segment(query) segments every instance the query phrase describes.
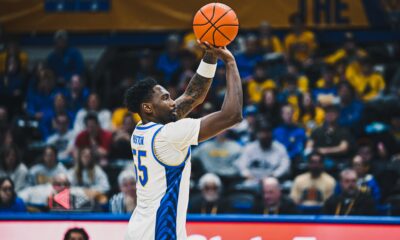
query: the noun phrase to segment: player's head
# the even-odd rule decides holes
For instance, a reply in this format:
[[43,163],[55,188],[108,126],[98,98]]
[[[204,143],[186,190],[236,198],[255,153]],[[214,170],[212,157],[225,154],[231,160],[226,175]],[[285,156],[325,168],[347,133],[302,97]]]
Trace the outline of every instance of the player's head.
[[127,107],[131,112],[135,112],[139,114],[141,118],[146,120],[165,124],[177,120],[176,106],[175,101],[171,99],[169,92],[163,87],[157,83],[154,79],[150,78],[146,78],[137,82],[125,92],[125,102]]
[[64,240],[89,240],[89,237],[86,231],[82,228],[71,228],[65,233]]

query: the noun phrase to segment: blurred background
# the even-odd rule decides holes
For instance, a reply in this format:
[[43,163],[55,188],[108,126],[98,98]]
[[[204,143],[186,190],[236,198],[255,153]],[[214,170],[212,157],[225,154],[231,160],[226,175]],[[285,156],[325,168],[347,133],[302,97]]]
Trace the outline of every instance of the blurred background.
[[[400,2],[388,0],[280,0],[272,1],[252,0],[248,1],[223,1],[237,13],[240,24],[239,36],[228,47],[235,55],[243,84],[245,105],[243,122],[213,139],[193,148],[191,189],[189,213],[213,215],[223,213],[275,215],[283,214],[374,215],[400,215]],[[193,16],[207,1],[42,0],[0,0],[0,210],[0,214],[8,212],[103,212],[111,214],[130,214],[136,206],[135,177],[131,162],[130,136],[140,116],[128,112],[123,103],[124,91],[137,80],[151,76],[169,90],[174,98],[181,94],[194,74],[202,56],[191,27]],[[205,103],[193,111],[190,117],[198,118],[220,108],[225,92],[225,67],[219,61],[217,72]]]

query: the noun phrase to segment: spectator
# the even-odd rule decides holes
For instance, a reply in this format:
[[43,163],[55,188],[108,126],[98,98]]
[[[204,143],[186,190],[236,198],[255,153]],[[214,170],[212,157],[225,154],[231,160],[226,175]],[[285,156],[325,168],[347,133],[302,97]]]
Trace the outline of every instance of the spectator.
[[262,95],[262,99],[259,105],[258,106],[258,110],[261,115],[266,119],[266,121],[270,123],[273,128],[277,127],[281,122],[281,105],[278,101],[277,96],[277,91],[275,90],[265,90]]
[[374,201],[370,195],[363,193],[358,190],[357,183],[357,174],[354,170],[350,169],[346,169],[341,172],[340,177],[340,182],[342,193],[333,195],[325,202],[324,207],[324,214],[337,215],[374,215],[376,211],[375,208]]
[[105,109],[101,109],[100,100],[99,95],[95,93],[91,93],[88,98],[87,105],[87,107],[80,110],[78,112],[75,119],[74,126],[73,126],[75,134],[79,134],[85,127],[85,119],[86,117],[89,113],[97,115],[100,124],[102,129],[107,130],[111,130],[111,113],[109,110]]
[[19,191],[28,186],[28,169],[24,163],[22,162],[22,158],[20,150],[14,145],[7,146],[9,147],[3,146],[0,159],[1,163],[0,170],[0,177],[8,177],[12,179],[15,191]]
[[324,167],[323,156],[316,152],[312,152],[308,157],[308,172],[297,176],[294,180],[290,195],[291,198],[296,204],[310,206],[322,206],[323,204],[333,193],[335,185],[335,179],[324,171]]
[[82,75],[84,72],[84,61],[82,56],[79,50],[68,45],[68,33],[64,30],[59,30],[54,34],[55,47],[53,51],[49,54],[47,58],[47,62],[49,67],[55,74],[57,78],[57,83],[64,85],[69,81],[74,74]]
[[154,79],[158,82],[162,84],[164,81],[164,75],[161,71],[156,69],[155,65],[154,54],[150,49],[144,49],[139,53],[138,60],[138,69],[135,74],[134,79],[139,80],[141,80],[149,77]]
[[109,152],[112,140],[112,136],[111,132],[104,130],[100,127],[99,121],[96,115],[89,113],[85,118],[86,129],[79,133],[75,141],[75,146],[81,149],[88,147],[92,149],[96,155],[103,159],[107,157]]
[[312,132],[311,136],[308,141],[305,153],[310,152],[314,149],[316,151],[327,157],[331,165],[330,168],[337,167],[337,164],[346,162],[344,162],[349,155],[351,148],[351,136],[347,129],[338,126],[337,121],[339,113],[337,106],[332,105],[325,108],[325,122],[323,126],[319,127]]
[[262,94],[265,90],[269,90],[277,88],[276,87],[274,80],[268,78],[267,73],[267,68],[266,64],[260,62],[255,65],[253,74],[247,84],[247,93],[249,97],[249,101],[253,104],[257,104],[261,102],[262,98]]
[[126,113],[123,120],[123,124],[121,128],[116,130],[113,134],[112,136],[112,140],[110,153],[110,157],[114,159],[131,159],[132,155],[131,148],[131,137],[133,130],[134,132],[135,125],[134,120],[131,113]]
[[180,40],[178,35],[172,34],[168,36],[166,43],[166,51],[161,54],[158,59],[157,65],[157,69],[161,71],[164,75],[167,86],[168,85],[172,79],[172,76],[175,71],[181,66],[181,64],[179,60]]
[[291,160],[298,160],[304,149],[304,146],[307,139],[306,134],[304,129],[297,126],[293,121],[293,116],[294,112],[293,108],[289,105],[282,106],[281,115],[284,124],[279,125],[273,132],[273,138],[277,141],[284,145],[288,153]]
[[375,99],[382,94],[385,89],[385,81],[380,73],[374,71],[373,66],[371,59],[367,58],[362,58],[359,62],[361,66],[361,71],[356,73],[348,75],[348,80],[352,85],[362,100],[367,101]]
[[18,63],[21,70],[27,70],[28,62],[28,56],[26,52],[22,51],[21,50],[18,43],[15,39],[11,39],[13,40],[8,41],[5,51],[0,52],[0,74],[1,74],[7,71],[6,68],[6,64],[7,60],[11,57],[15,58]]
[[[280,103],[283,104],[289,104],[293,107],[295,116],[298,116],[302,97],[302,93],[299,90],[297,84],[297,78],[295,75],[291,74],[287,74],[282,77],[282,84],[284,87],[280,93],[278,97]],[[296,117],[297,121],[298,117]]]
[[137,203],[136,186],[136,177],[133,171],[129,169],[130,170],[125,170],[120,173],[118,177],[118,181],[120,192],[111,197],[110,202],[110,210],[112,213],[116,213],[120,214],[125,213],[132,213],[136,207]]
[[49,183],[53,177],[61,173],[66,173],[67,170],[62,163],[58,162],[57,155],[57,149],[53,146],[48,146],[44,148],[42,158],[42,162],[35,165],[30,168],[29,173],[29,178],[31,185],[37,185]]
[[235,177],[239,175],[238,169],[234,165],[234,163],[241,154],[242,147],[238,143],[227,138],[227,132],[225,131],[218,135],[213,139],[202,144],[193,151],[193,159],[196,159],[200,160],[201,164],[204,168],[205,172],[209,173],[213,173],[223,178],[231,178]]
[[69,129],[70,121],[69,117],[65,114],[61,114],[55,117],[55,124],[56,132],[47,139],[46,143],[49,145],[54,145],[57,150],[58,154],[57,158],[62,162],[71,163],[75,136],[73,131]]
[[197,68],[196,62],[196,54],[188,50],[181,50],[179,54],[181,65],[173,74],[170,83],[170,87],[172,87],[171,91],[172,89],[173,98],[175,98],[183,93],[187,86],[187,85],[196,72],[196,66]]
[[354,35],[350,32],[346,32],[345,35],[345,41],[343,47],[339,49],[334,53],[325,57],[324,61],[329,64],[335,64],[340,61],[345,61],[343,62],[349,63],[360,58],[367,56],[367,54],[364,50],[357,46],[356,41],[355,43]]
[[70,228],[72,229],[67,229],[69,230],[65,233],[64,240],[89,240],[89,236],[86,231],[82,228]]
[[267,176],[272,176],[278,178],[282,178],[288,173],[290,166],[290,159],[284,146],[277,141],[273,141],[273,135],[271,126],[265,122],[260,121],[257,123],[256,132],[257,140],[253,142],[246,144],[242,152],[241,156],[236,163],[239,168],[242,175],[247,179],[259,181]]
[[24,203],[22,199],[18,197],[17,196],[14,188],[14,184],[10,177],[1,177],[0,180],[0,213],[9,212],[26,212],[26,208]]
[[221,181],[218,176],[212,173],[207,173],[200,178],[199,183],[199,187],[201,191],[201,194],[190,199],[189,209],[189,213],[211,214],[214,215],[218,213],[222,213],[224,212],[223,208],[224,206],[221,200],[222,185]]
[[292,31],[286,35],[284,42],[285,47],[287,56],[288,59],[297,61],[302,63],[309,59],[313,55],[315,50],[316,50],[317,46],[316,40],[314,34],[310,31],[305,30],[304,21],[299,14],[294,14],[290,17],[289,21],[291,25]]
[[359,128],[359,125],[361,122],[363,114],[364,106],[361,102],[356,99],[356,94],[353,87],[349,83],[345,82],[341,82],[338,86],[338,93],[340,100],[340,108],[339,106],[340,112],[338,122],[340,126],[351,128],[349,129]]
[[321,126],[324,122],[325,114],[324,110],[320,107],[315,105],[312,98],[310,93],[304,93],[302,96],[302,104],[300,105],[299,114],[299,121],[304,128],[305,128],[307,135],[308,136],[310,136],[311,132],[316,128]]
[[253,105],[249,105],[244,108],[243,114],[244,118],[242,122],[237,125],[233,128],[234,133],[238,136],[239,142],[243,145],[250,142],[255,140],[256,129],[255,131],[256,120],[258,116],[257,113],[257,108]]
[[296,214],[297,212],[296,206],[292,200],[286,197],[282,194],[282,190],[280,185],[278,179],[271,177],[267,177],[262,180],[262,201],[259,205],[257,213],[267,215],[293,214]]
[[[296,82],[297,88],[301,93],[305,93],[309,91],[309,80],[306,75],[303,74],[300,69],[301,69],[301,65],[295,62],[289,62],[287,65],[287,74],[294,76],[296,78]],[[285,88],[286,88],[285,83],[284,81],[283,86]]]
[[253,72],[255,66],[257,62],[259,62],[263,60],[262,54],[260,54],[260,52],[259,39],[254,35],[250,35],[246,37],[245,44],[245,48],[244,52],[239,54],[235,57],[241,78],[245,79],[251,76]]
[[123,125],[126,114],[130,113],[132,117],[133,117],[134,121],[135,125],[136,124],[141,120],[139,115],[136,113],[131,113],[129,112],[127,108],[123,107],[119,107],[115,109],[112,114],[112,128],[115,130],[117,130],[123,127]]
[[102,169],[96,162],[96,157],[89,147],[84,147],[79,150],[78,158],[76,162],[75,166],[68,171],[68,176],[72,185],[73,186],[77,186],[89,189],[94,190],[103,194],[110,190],[110,187],[107,175]]
[[314,99],[321,102],[322,103],[328,100],[329,100],[331,104],[333,100],[337,95],[337,85],[339,82],[339,78],[336,74],[336,69],[332,66],[328,65],[323,68],[322,72],[322,76],[316,83],[316,88],[312,91],[313,99]]
[[269,54],[273,53],[278,54],[282,54],[283,52],[283,47],[281,42],[279,38],[276,36],[272,34],[272,28],[269,22],[265,21],[262,21],[259,26],[258,32],[260,41],[260,46],[264,54]]
[[68,103],[68,107],[73,114],[73,119],[72,117],[71,122],[73,122],[79,110],[83,108],[87,102],[88,97],[90,92],[89,89],[85,87],[84,81],[80,75],[74,74],[71,78],[70,84],[68,86],[68,90],[66,93],[66,98]]

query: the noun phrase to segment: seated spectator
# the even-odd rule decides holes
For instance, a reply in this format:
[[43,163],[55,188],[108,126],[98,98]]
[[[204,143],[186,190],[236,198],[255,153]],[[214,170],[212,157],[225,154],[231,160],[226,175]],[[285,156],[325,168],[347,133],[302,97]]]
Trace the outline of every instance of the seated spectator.
[[273,140],[273,135],[271,126],[265,122],[260,121],[257,123],[256,132],[257,140],[253,142],[246,144],[239,159],[235,162],[239,168],[242,175],[249,180],[254,181],[259,181],[267,176],[272,176],[278,178],[284,177],[288,172],[290,168],[290,159],[284,146],[277,141]]
[[332,54],[324,58],[324,61],[329,64],[335,64],[340,61],[344,61],[348,63],[349,63],[359,58],[367,56],[367,52],[359,47],[356,42],[354,38],[354,35],[350,32],[346,32],[345,35],[345,41],[342,48],[340,48]]
[[[59,173],[52,178],[50,182],[44,184],[28,187],[17,194],[23,200],[30,210],[35,211],[46,210],[50,207],[49,204],[49,199],[62,192],[68,190],[70,195],[70,199],[73,199],[72,205],[69,210],[79,209],[82,204],[86,202],[88,198],[94,196],[95,194],[78,187],[71,187],[67,175],[63,173]],[[76,204],[75,199],[79,199],[83,202]]]
[[[305,93],[309,91],[309,80],[306,75],[303,74],[300,69],[301,69],[301,65],[295,62],[289,62],[287,65],[287,74],[294,76],[296,78],[296,82],[297,88],[301,93]],[[283,82],[283,88],[286,88],[285,82]]]
[[75,146],[80,149],[87,148],[91,148],[95,153],[97,155],[101,158],[101,160],[107,157],[111,146],[112,136],[111,132],[102,129],[99,123],[98,117],[90,112],[85,118],[86,129],[80,132],[76,138],[75,142]]
[[112,136],[112,140],[110,152],[110,157],[114,159],[131,159],[132,157],[131,142],[131,137],[133,130],[134,132],[135,125],[134,120],[131,113],[127,113],[124,117],[123,123],[122,127],[114,132]]
[[89,89],[85,87],[84,81],[80,75],[74,74],[72,76],[66,92],[66,97],[68,105],[68,107],[73,114],[73,119],[72,117],[71,122],[75,121],[75,117],[80,109],[84,108],[90,93]]
[[317,47],[317,43],[313,32],[306,30],[304,25],[304,21],[299,14],[294,14],[290,17],[289,21],[291,25],[292,30],[286,36],[284,42],[287,58],[290,60],[294,60],[303,63],[313,55],[315,50]]
[[[364,193],[372,196],[375,201],[376,205],[380,203],[381,193],[380,188],[376,180],[372,174],[369,174],[371,163],[359,155],[356,155],[353,159],[353,168],[357,174],[358,179],[357,180],[357,185],[359,189],[360,193]],[[341,187],[339,184],[336,189],[336,193],[340,193],[341,191]]]
[[305,131],[303,128],[297,126],[293,121],[293,116],[294,112],[292,107],[290,105],[282,106],[281,115],[283,123],[276,128],[273,132],[273,138],[277,141],[284,145],[288,153],[291,160],[298,160],[304,149],[304,146],[307,139]]
[[47,60],[48,65],[51,70],[55,73],[57,80],[57,84],[65,85],[71,79],[72,75],[76,74],[81,75],[84,73],[84,61],[80,51],[76,48],[69,46],[68,41],[68,33],[64,30],[59,30],[55,33],[54,38],[55,46],[53,51],[48,55]]
[[53,145],[57,149],[58,155],[57,157],[59,161],[64,162],[71,163],[72,159],[72,155],[75,137],[74,132],[69,129],[70,120],[68,116],[64,114],[61,114],[55,117],[55,124],[56,132],[48,138],[46,142],[49,145]]
[[259,214],[269,215],[292,214],[297,214],[296,206],[291,199],[286,197],[282,194],[282,190],[279,182],[277,178],[271,177],[267,177],[262,180],[262,200],[259,204],[257,212]]
[[333,193],[335,185],[335,179],[324,171],[324,167],[323,156],[316,152],[312,152],[308,157],[308,172],[302,174],[297,176],[294,180],[290,195],[291,198],[296,204],[308,206],[322,206],[323,204]]
[[341,172],[340,177],[340,182],[342,193],[333,195],[325,202],[323,210],[324,214],[335,215],[374,215],[376,212],[373,198],[370,195],[360,192],[357,185],[357,174],[354,170],[350,169],[346,169]]
[[97,115],[97,119],[98,119],[102,129],[107,130],[111,130],[111,113],[109,110],[105,109],[101,109],[100,100],[99,95],[95,93],[91,93],[88,98],[87,104],[86,108],[79,110],[76,116],[75,121],[73,127],[75,134],[78,134],[85,129],[85,119],[86,117],[89,113],[93,115],[93,114]]
[[307,135],[308,136],[310,136],[311,132],[316,128],[321,126],[324,122],[325,114],[324,110],[320,107],[315,105],[312,98],[310,93],[304,93],[302,97],[302,102],[300,106],[299,113],[299,118],[298,120],[301,125],[305,128]]
[[72,229],[67,229],[69,230],[65,233],[64,240],[89,240],[89,236],[86,231],[82,228],[70,228]]
[[130,170],[125,170],[120,173],[118,177],[118,181],[120,192],[111,197],[110,202],[110,210],[112,213],[116,213],[120,214],[125,213],[132,213],[136,207],[137,203],[136,186],[136,177],[133,171],[129,169]]
[[274,80],[270,79],[267,74],[267,67],[265,63],[259,62],[260,63],[256,63],[252,77],[249,80],[247,84],[247,92],[249,99],[249,100],[252,104],[256,104],[260,103],[262,99],[262,95],[265,90],[269,90],[277,88],[276,87]]
[[257,116],[258,118],[257,112],[257,108],[253,105],[249,105],[244,108],[243,113],[244,118],[238,125],[234,126],[233,131],[238,137],[238,139],[239,143],[243,145],[255,140],[255,136],[256,132],[255,128],[256,122]]
[[16,56],[10,55],[6,60],[6,68],[4,73],[0,75],[0,102],[4,103],[4,105],[10,113],[11,117],[18,114],[22,114],[22,105],[24,98],[25,94],[26,81],[26,77],[24,73],[21,69],[21,64]]
[[6,72],[6,66],[7,58],[8,60],[11,56],[16,58],[17,62],[19,62],[19,67],[23,70],[27,70],[28,62],[28,57],[27,53],[21,50],[19,45],[17,41],[15,39],[11,39],[13,40],[8,41],[6,45],[5,51],[0,52],[0,74]]
[[51,179],[56,175],[62,173],[66,174],[67,170],[61,162],[58,162],[57,155],[57,149],[53,146],[48,146],[44,148],[42,158],[42,162],[35,165],[30,168],[29,173],[29,178],[31,185],[38,185],[47,183],[51,182]]
[[172,79],[173,74],[181,65],[179,58],[180,43],[180,39],[178,35],[172,34],[167,37],[165,52],[161,53],[159,57],[157,62],[156,67],[159,71],[163,72],[166,83],[168,85]]
[[127,108],[123,107],[119,107],[115,109],[112,114],[112,128],[115,130],[122,128],[126,114],[130,113],[134,119],[134,123],[136,124],[141,120],[139,115],[136,113],[131,113],[129,112]]
[[255,66],[257,62],[259,62],[263,60],[263,56],[260,52],[259,39],[254,35],[249,35],[246,37],[245,44],[245,48],[244,52],[236,55],[235,57],[240,75],[241,79],[245,79],[251,76],[253,72]]
[[154,79],[161,84],[165,83],[164,82],[164,74],[160,70],[156,69],[155,63],[154,54],[150,49],[144,49],[139,53],[138,60],[138,68],[134,76],[134,79],[138,81],[149,77]]
[[222,202],[222,194],[221,196],[222,189],[222,185],[221,181],[218,176],[212,173],[207,173],[200,178],[199,183],[199,187],[201,191],[201,194],[190,199],[189,208],[188,212],[191,213],[209,214],[214,215],[218,213],[223,213],[224,204]]
[[380,73],[374,71],[373,66],[371,59],[367,58],[362,58],[359,62],[361,66],[361,70],[352,74],[348,75],[348,80],[355,89],[357,93],[363,101],[367,101],[375,99],[381,94],[382,94],[385,89],[385,81],[383,77]]
[[107,175],[102,169],[96,162],[96,157],[94,152],[88,147],[84,147],[79,150],[78,158],[76,162],[75,166],[68,171],[68,176],[72,185],[89,189],[94,190],[103,194],[110,190],[110,186]]
[[329,99],[330,97],[330,101],[335,101],[333,100],[337,95],[337,85],[339,82],[339,78],[336,74],[336,70],[334,66],[333,66],[328,65],[323,68],[322,72],[322,76],[321,78],[317,80],[315,89],[312,92],[313,98],[317,101],[324,102],[325,99]]
[[359,124],[360,124],[362,119],[364,107],[363,103],[357,100],[355,91],[353,87],[349,83],[345,82],[341,82],[338,86],[338,94],[340,99],[340,103],[339,108],[340,112],[338,121],[339,125],[343,127],[347,127],[351,129],[359,128]]
[[174,98],[181,95],[185,90],[189,82],[196,72],[197,65],[196,64],[197,62],[196,55],[192,52],[188,50],[181,50],[179,54],[181,65],[173,74],[169,85],[171,88],[171,93],[173,98]]
[[262,97],[261,101],[258,106],[258,110],[261,115],[266,119],[266,121],[270,123],[273,128],[277,127],[281,122],[281,105],[278,101],[277,96],[277,92],[273,90],[265,90],[262,95]]
[[15,191],[19,191],[28,186],[28,169],[22,161],[21,156],[21,151],[14,145],[7,146],[9,147],[4,146],[1,152],[0,161],[1,161],[0,170],[0,177],[9,177],[14,182]]
[[17,196],[14,188],[14,184],[10,177],[1,177],[0,180],[0,213],[11,212],[15,213],[16,212],[26,212],[26,208],[24,203],[22,199],[18,197]]
[[291,74],[287,74],[282,77],[282,84],[284,87],[280,93],[278,97],[280,103],[283,104],[289,104],[293,107],[294,111],[295,120],[298,120],[299,111],[302,97],[302,93],[298,90],[297,83],[297,78],[296,76]]
[[218,134],[214,139],[205,142],[195,149],[192,156],[193,159],[198,159],[206,172],[209,173],[213,173],[223,178],[231,178],[235,177],[239,175],[238,169],[234,165],[234,163],[241,154],[242,147],[236,142],[227,138],[227,132],[225,131]]
[[283,52],[283,47],[281,42],[279,38],[275,35],[273,35],[272,26],[266,21],[262,21],[259,26],[258,31],[260,42],[260,47],[263,53],[266,54],[273,54],[271,53],[278,54],[282,54]]
[[342,161],[344,161],[348,158],[351,148],[351,142],[352,138],[350,133],[344,128],[338,126],[337,121],[339,114],[337,106],[330,105],[325,110],[325,121],[324,125],[314,130],[311,135],[307,143],[305,152],[306,154],[312,151],[313,149],[318,152],[327,157],[327,160],[330,161],[330,168],[335,168],[340,163],[346,163]]

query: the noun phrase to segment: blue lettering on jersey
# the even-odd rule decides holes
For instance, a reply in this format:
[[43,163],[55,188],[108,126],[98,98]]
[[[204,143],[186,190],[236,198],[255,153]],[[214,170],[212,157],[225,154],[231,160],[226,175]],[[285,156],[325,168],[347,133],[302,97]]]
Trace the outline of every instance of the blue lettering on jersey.
[[133,143],[137,144],[138,145],[143,145],[144,143],[144,137],[142,136],[133,135]]

